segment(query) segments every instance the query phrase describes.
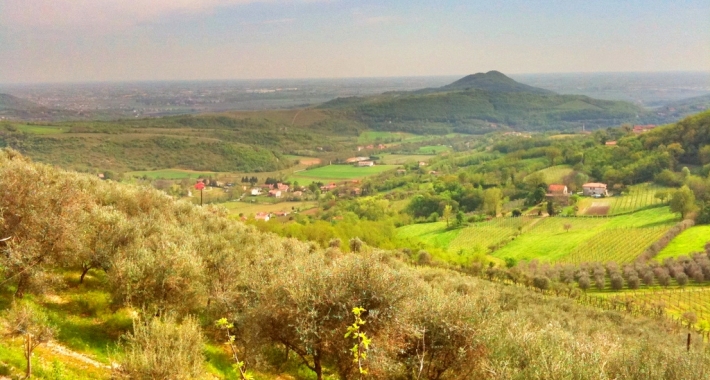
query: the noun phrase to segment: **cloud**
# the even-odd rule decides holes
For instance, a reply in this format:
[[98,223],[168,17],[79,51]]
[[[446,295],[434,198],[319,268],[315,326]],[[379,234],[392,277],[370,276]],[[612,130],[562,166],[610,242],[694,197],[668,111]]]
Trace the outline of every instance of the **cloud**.
[[258,3],[280,3],[311,2],[315,0],[5,0],[0,3],[0,25],[11,27],[53,29],[112,28],[130,27],[137,24],[154,21],[168,15],[179,14],[192,15],[212,12],[218,8]]

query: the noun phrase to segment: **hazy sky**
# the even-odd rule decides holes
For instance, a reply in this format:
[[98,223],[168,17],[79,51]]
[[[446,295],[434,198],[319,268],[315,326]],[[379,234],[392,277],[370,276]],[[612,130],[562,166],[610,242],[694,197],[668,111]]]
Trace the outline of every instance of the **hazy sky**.
[[603,0],[517,1],[507,0],[459,1],[375,0],[353,1],[337,0],[0,0],[0,83],[142,80],[343,77],[382,76],[456,75],[491,70],[514,73],[623,71],[710,71],[710,0]]

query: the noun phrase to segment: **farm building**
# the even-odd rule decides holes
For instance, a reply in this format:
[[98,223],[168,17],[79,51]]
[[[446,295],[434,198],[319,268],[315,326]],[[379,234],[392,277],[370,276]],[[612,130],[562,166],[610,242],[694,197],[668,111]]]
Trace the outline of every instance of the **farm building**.
[[374,166],[374,162],[372,161],[359,161],[357,164],[358,167],[370,167]]
[[365,157],[359,156],[361,157],[353,157],[346,159],[345,163],[354,163],[362,161],[365,161],[369,159],[369,157]]
[[566,185],[560,184],[552,184],[548,186],[548,193],[551,195],[568,195],[568,189]]
[[604,145],[609,146],[615,146],[617,145],[617,141],[608,141],[604,143],[606,144]]
[[331,184],[325,185],[320,187],[321,191],[329,191],[333,190],[338,186],[334,183],[329,183]]
[[653,129],[657,126],[655,125],[635,125],[633,128],[633,132],[637,134],[643,133]]
[[250,192],[251,196],[256,196],[261,195],[261,189],[257,188],[252,188]]
[[277,183],[276,185],[277,189],[283,192],[288,192],[290,187],[287,185],[281,183]]
[[280,198],[282,193],[280,192],[282,191],[278,190],[274,189],[269,191],[268,196],[271,197]]
[[264,212],[260,212],[256,214],[255,219],[258,220],[268,221],[270,220],[270,216],[268,213]]
[[587,183],[583,185],[583,194],[586,196],[602,195],[606,196],[608,195],[607,190],[607,185],[602,183]]

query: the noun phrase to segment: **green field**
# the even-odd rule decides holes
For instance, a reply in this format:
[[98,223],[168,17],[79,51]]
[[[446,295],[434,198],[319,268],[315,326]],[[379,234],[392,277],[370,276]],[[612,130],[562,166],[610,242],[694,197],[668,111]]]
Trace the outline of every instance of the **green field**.
[[290,181],[298,181],[302,186],[315,181],[339,181],[351,179],[359,179],[379,174],[383,172],[397,168],[397,165],[378,165],[370,167],[358,167],[350,165],[329,165],[313,169],[296,172],[290,176]]
[[688,255],[694,252],[703,252],[705,246],[710,240],[710,225],[704,225],[702,226],[694,226],[684,231],[672,240],[669,245],[660,252],[656,257],[656,259],[661,260],[668,257],[676,257],[682,255]]
[[533,173],[541,173],[544,177],[546,183],[551,184],[557,184],[562,183],[564,177],[568,175],[574,171],[569,165],[558,165],[543,169]]
[[400,154],[379,154],[380,160],[378,161],[388,165],[401,165],[407,163],[416,163],[422,161],[426,162],[432,159],[433,155],[408,155]]
[[17,130],[22,132],[39,135],[58,134],[67,132],[68,128],[65,127],[49,126],[31,125],[19,124],[14,125],[17,129]]
[[[602,262],[614,261],[618,263],[631,262],[656,241],[671,227],[677,222],[677,216],[671,213],[667,207],[659,207],[614,217],[583,218],[545,217],[496,218],[486,222],[475,223],[466,228],[447,231],[443,222],[410,225],[398,228],[398,238],[413,239],[445,250],[452,254],[466,255],[491,253],[497,259],[512,258],[519,260],[530,260],[535,259],[547,262],[565,262],[576,263],[597,261]],[[569,230],[564,229],[569,224]]]
[[410,139],[417,136],[412,134],[400,132],[369,131],[366,131],[361,133],[358,137],[358,143],[369,143],[378,142],[384,143],[388,141],[402,141]]
[[[535,259],[548,262],[561,261],[565,262],[598,261],[602,262],[618,260],[622,262],[631,261],[649,246],[677,221],[677,216],[671,213],[667,207],[660,207],[620,216],[607,218],[574,218],[548,217],[539,222],[531,229],[501,249],[495,252],[494,256],[502,258],[511,257],[520,260],[530,260]],[[567,232],[564,228],[568,223],[571,227]]]
[[210,172],[201,172],[179,169],[160,169],[162,170],[144,171],[137,171],[127,172],[126,175],[132,177],[141,177],[145,176],[152,179],[173,179],[196,178],[200,178],[210,176],[214,176],[220,173]]
[[418,153],[423,154],[430,154],[435,155],[449,150],[450,149],[448,146],[440,145],[430,145],[428,146],[423,146],[418,149]]
[[580,200],[578,206],[580,215],[614,215],[629,212],[643,208],[661,204],[661,201],[654,197],[657,191],[667,189],[662,187],[648,184],[640,184],[642,185],[631,186],[628,193],[623,195],[606,197],[607,198],[590,198],[586,197]]

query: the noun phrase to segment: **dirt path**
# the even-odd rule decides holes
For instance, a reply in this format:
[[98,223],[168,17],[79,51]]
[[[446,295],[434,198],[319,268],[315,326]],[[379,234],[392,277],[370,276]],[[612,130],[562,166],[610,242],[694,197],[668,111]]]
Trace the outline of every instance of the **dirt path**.
[[104,364],[93,359],[86,355],[73,351],[66,347],[61,345],[54,342],[50,342],[47,344],[47,348],[56,354],[68,357],[97,368],[111,369],[111,366]]

